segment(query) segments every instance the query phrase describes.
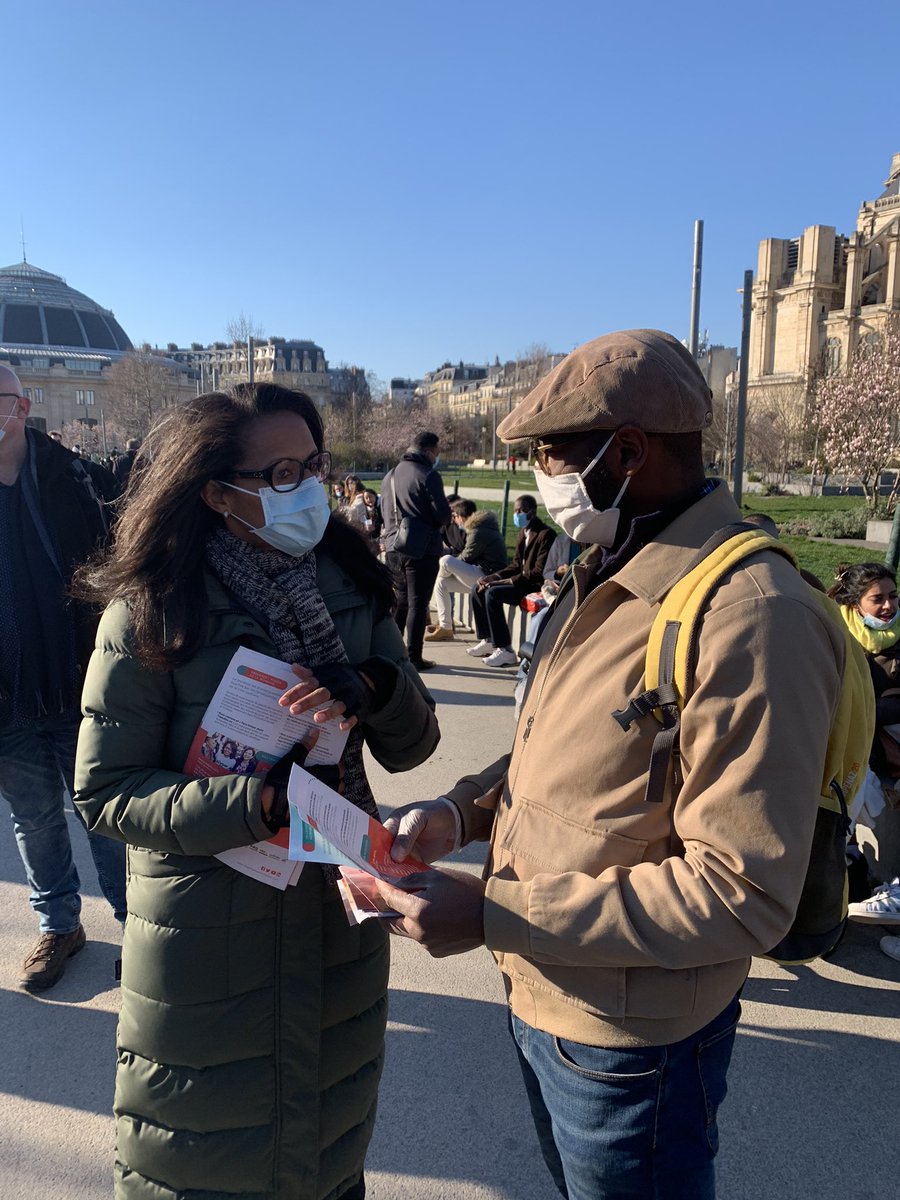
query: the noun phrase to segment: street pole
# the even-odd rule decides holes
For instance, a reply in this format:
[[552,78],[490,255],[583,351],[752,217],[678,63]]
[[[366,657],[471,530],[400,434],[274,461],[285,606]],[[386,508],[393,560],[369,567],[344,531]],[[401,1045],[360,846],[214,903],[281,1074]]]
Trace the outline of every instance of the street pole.
[[496,405],[492,405],[492,468],[496,468],[497,452],[497,418]]
[[255,376],[254,349],[254,340],[252,335],[249,335],[247,339],[248,369],[248,380],[251,385],[254,381]]
[[703,239],[703,221],[699,219],[695,221],[693,261],[693,276],[691,300],[691,310],[689,351],[696,360],[699,346],[699,324]]
[[104,411],[101,408],[100,413],[100,418],[102,434],[103,449],[104,457],[108,457],[108,451],[107,436]]
[[736,504],[740,507],[742,499],[747,391],[753,276],[752,270],[746,270],[744,275],[741,347],[739,369],[739,385],[735,435],[734,475],[732,487]]

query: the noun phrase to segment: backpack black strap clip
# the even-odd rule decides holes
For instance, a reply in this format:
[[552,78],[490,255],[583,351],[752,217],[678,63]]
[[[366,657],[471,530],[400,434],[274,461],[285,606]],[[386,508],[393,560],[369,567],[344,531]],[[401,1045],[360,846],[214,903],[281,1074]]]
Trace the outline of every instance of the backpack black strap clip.
[[670,706],[677,706],[677,694],[673,683],[664,683],[655,689],[646,691],[631,699],[625,709],[615,711],[611,714],[624,731],[628,731],[633,722],[649,715],[655,709],[664,710]]

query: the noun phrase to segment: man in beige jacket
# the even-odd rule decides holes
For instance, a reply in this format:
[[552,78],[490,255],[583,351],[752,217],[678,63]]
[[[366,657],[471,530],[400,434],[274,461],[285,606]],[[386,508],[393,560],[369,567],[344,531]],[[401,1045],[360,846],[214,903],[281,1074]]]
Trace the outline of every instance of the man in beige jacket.
[[413,853],[432,861],[465,841],[491,838],[484,878],[436,869],[382,889],[400,913],[394,931],[415,939],[437,956],[487,944],[504,975],[514,1037],[545,1159],[562,1194],[576,1199],[639,1197],[643,1200],[708,1200],[715,1195],[716,1111],[722,1099],[749,958],[776,945],[792,923],[806,869],[826,748],[843,670],[843,642],[788,560],[767,551],[740,562],[716,589],[702,619],[693,685],[682,711],[680,787],[670,771],[662,804],[644,798],[652,743],[659,726],[651,717],[624,730],[613,717],[641,689],[648,635],[661,600],[716,530],[741,519],[724,483],[704,478],[700,433],[712,417],[710,391],[688,352],[670,335],[641,329],[606,335],[573,351],[498,427],[505,440],[531,439],[537,462],[536,480],[551,516],[574,541],[589,545],[545,622],[533,661],[511,755],[458,783],[446,796],[394,814],[395,857]]

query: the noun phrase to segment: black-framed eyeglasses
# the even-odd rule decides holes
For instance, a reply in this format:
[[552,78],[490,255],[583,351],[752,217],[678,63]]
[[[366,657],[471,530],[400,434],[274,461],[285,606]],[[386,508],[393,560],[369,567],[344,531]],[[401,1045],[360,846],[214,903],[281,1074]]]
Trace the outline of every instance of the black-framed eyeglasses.
[[232,470],[233,477],[251,479],[257,478],[263,480],[276,492],[289,492],[296,489],[304,480],[315,477],[322,481],[330,474],[332,462],[331,455],[328,451],[321,451],[305,460],[284,457],[263,470]]
[[26,398],[23,394],[8,392],[0,392],[0,398],[8,397],[18,399],[16,400],[21,400]]

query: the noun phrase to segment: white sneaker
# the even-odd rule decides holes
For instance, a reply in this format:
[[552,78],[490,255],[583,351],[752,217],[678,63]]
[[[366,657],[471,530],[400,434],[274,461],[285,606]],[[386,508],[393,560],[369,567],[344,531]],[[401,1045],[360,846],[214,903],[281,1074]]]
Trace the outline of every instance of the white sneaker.
[[468,648],[466,652],[471,656],[479,658],[483,658],[490,655],[496,651],[493,643],[486,639],[482,639],[475,645]]
[[900,961],[900,937],[886,935],[880,939],[880,948],[885,954],[893,959]]
[[503,667],[517,664],[519,660],[517,655],[510,649],[499,648],[483,659],[483,665],[491,667]]
[[900,883],[895,879],[892,883],[881,885],[868,900],[851,903],[848,907],[848,915],[851,920],[861,923],[886,924],[900,923]]

